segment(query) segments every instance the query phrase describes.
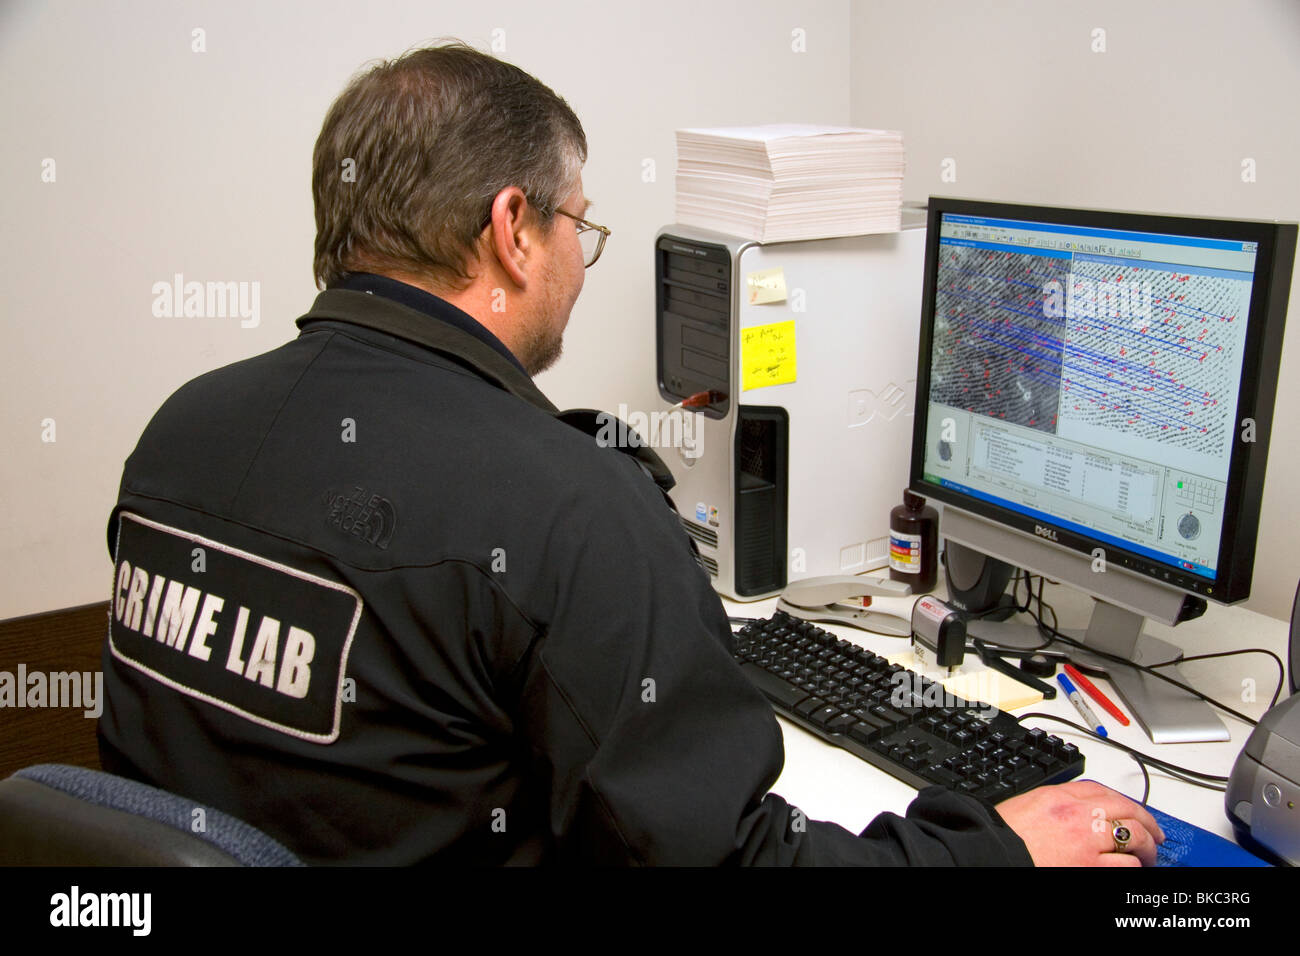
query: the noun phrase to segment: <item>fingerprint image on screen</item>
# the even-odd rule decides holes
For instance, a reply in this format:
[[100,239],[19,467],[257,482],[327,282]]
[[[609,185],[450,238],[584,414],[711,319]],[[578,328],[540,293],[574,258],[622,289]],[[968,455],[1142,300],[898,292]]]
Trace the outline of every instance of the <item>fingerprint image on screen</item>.
[[1043,289],[1066,288],[1070,267],[1069,258],[1010,252],[946,244],[941,248],[936,294],[930,401],[963,409],[1001,421],[1055,433],[1061,387],[1064,317],[1049,307]]

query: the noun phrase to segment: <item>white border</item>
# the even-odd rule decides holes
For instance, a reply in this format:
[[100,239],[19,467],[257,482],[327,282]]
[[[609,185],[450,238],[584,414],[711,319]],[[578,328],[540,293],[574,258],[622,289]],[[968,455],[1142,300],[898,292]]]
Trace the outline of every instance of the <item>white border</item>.
[[[131,512],[120,512],[114,552],[113,596],[110,605],[109,647],[115,658],[169,687],[235,714],[262,726],[314,743],[331,743],[337,740],[340,732],[342,699],[341,692],[348,658],[364,603],[359,593],[349,587],[182,530],[150,520]],[[276,723],[176,681],[127,656],[116,647],[112,637],[112,624],[116,619],[117,582],[120,564],[121,519],[128,518],[146,527],[173,535],[334,590],[350,595],[357,603],[340,658],[338,684],[335,690],[335,709],[332,731],[328,734],[312,734]]]

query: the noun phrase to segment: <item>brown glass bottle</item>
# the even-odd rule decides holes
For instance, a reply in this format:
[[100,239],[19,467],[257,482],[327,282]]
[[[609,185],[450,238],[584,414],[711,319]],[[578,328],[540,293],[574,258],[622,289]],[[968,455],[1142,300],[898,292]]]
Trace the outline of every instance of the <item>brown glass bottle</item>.
[[938,512],[926,503],[926,499],[910,490],[904,490],[904,503],[892,509],[890,515],[890,579],[911,585],[913,595],[932,592],[937,582]]

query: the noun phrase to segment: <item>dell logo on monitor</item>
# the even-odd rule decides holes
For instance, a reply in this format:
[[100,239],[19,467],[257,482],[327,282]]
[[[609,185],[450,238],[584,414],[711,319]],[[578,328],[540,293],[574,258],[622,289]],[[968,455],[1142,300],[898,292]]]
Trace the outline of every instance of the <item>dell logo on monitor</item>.
[[1057,532],[1053,529],[1039,525],[1035,525],[1034,532],[1038,535],[1053,541],[1058,541]]

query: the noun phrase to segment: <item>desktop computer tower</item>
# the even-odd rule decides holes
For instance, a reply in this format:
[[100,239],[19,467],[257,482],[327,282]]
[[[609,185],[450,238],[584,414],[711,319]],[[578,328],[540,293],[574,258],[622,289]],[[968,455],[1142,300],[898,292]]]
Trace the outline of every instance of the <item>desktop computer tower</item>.
[[672,496],[718,592],[735,599],[756,600],[779,593],[790,579],[832,574],[854,574],[887,566],[889,513],[908,485],[925,237],[925,214],[907,210],[900,233],[765,244],[685,226],[667,226],[655,237],[657,381],[666,408],[703,392],[712,392],[677,448],[660,448],[677,482]]

